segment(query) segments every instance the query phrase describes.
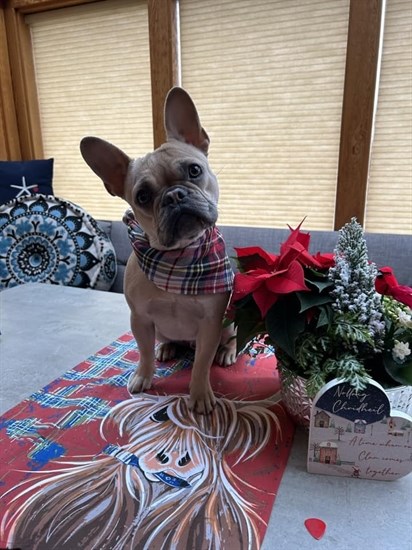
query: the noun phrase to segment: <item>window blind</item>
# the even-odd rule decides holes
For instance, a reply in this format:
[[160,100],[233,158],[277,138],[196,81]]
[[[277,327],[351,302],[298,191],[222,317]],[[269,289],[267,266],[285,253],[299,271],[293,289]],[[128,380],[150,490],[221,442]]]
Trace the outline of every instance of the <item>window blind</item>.
[[70,200],[83,207],[96,218],[119,219],[127,207],[123,200],[109,196],[99,179],[84,162],[79,151],[79,142],[84,135],[96,135],[114,143],[131,156],[144,155],[153,148],[147,6],[146,1],[132,0],[110,0],[75,7],[71,7],[27,16],[26,21],[31,30],[40,108],[45,157],[55,157],[54,181],[55,195]]
[[285,227],[287,223],[295,226],[306,216],[304,227],[308,229],[329,229],[333,228],[349,10],[349,0],[180,0],[182,83],[193,96],[203,123],[211,138],[210,158],[212,166],[219,176],[221,191],[219,223],[237,225]]
[[412,5],[409,0],[387,0],[379,91],[375,124],[375,131],[372,146],[366,210],[366,230],[371,231],[412,234]]

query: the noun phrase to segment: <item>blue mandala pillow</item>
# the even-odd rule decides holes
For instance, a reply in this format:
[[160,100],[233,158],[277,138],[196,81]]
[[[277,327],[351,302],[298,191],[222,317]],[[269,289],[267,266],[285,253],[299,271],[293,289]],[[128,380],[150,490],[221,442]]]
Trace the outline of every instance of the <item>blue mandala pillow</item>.
[[35,194],[53,195],[52,181],[53,177],[53,158],[45,160],[17,161],[0,161],[0,204],[4,204],[17,197],[18,198]]
[[52,196],[35,195],[16,198],[5,205],[0,205],[0,290],[30,282],[42,282],[102,290],[109,290],[116,276],[116,259],[114,247],[106,233],[98,227],[97,222],[80,207],[66,200],[62,200]]

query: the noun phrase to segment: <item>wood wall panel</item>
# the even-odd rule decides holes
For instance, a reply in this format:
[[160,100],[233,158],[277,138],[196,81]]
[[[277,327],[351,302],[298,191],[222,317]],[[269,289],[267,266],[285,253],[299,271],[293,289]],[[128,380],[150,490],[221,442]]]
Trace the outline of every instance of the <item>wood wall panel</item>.
[[32,13],[65,7],[66,7],[99,1],[103,0],[12,0],[8,3],[11,7],[23,13]]
[[177,10],[177,0],[148,0],[149,33],[151,68],[153,125],[154,143],[155,148],[162,144],[165,140],[164,119],[163,114],[165,97],[170,89],[179,83],[178,51]]
[[4,12],[0,9],[0,160],[19,160],[21,157],[20,143],[14,99],[14,95],[10,70],[9,55],[6,33],[6,27],[5,23]]
[[368,174],[372,134],[375,97],[381,27],[382,9],[382,0],[351,0],[350,8],[346,67],[342,119],[339,163],[335,212],[335,229],[339,229],[353,217],[357,218],[362,225],[364,220]]
[[29,28],[25,23],[23,14],[9,6],[4,10],[11,74],[19,135],[21,154],[21,160],[39,159],[43,157],[43,151],[38,100],[36,87],[34,66]]

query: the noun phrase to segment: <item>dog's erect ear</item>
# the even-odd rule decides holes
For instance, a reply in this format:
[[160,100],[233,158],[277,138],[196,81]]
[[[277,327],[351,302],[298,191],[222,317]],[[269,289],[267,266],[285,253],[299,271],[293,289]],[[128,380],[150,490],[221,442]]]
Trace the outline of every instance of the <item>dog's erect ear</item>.
[[106,141],[96,137],[86,137],[81,140],[80,147],[81,154],[86,162],[90,167],[102,180],[109,193],[117,196],[124,197],[124,184],[129,164],[131,159],[122,151],[117,147]]
[[210,141],[206,131],[202,128],[196,108],[189,94],[183,89],[179,87],[174,87],[169,92],[165,102],[165,124],[167,139],[176,139],[195,146],[207,156]]

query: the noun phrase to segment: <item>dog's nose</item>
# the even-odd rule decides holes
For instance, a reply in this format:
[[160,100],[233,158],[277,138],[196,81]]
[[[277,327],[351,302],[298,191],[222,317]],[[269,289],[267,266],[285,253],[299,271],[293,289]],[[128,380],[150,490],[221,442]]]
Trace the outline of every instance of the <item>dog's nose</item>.
[[166,192],[165,194],[162,202],[164,206],[169,206],[175,204],[177,204],[183,200],[188,194],[188,190],[185,189],[181,187],[174,187]]

